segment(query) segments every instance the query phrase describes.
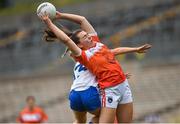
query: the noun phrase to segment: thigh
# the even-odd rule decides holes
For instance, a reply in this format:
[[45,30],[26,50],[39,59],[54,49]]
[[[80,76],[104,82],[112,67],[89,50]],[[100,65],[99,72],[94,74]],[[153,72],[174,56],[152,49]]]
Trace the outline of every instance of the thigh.
[[79,123],[86,123],[86,113],[88,112],[84,112],[74,111],[73,109],[73,111],[76,121],[74,122]]
[[101,90],[101,103],[102,107],[109,108],[115,108],[116,109],[118,105],[120,97],[121,97],[121,94],[119,94],[116,92],[117,91],[111,88],[108,89],[105,89]]
[[101,90],[101,102],[102,106],[101,111],[99,122],[100,123],[114,123],[116,113],[116,109],[118,105],[118,100],[120,99],[121,95],[120,93],[119,95],[119,91],[118,93],[116,87],[112,87],[110,88],[109,88]]
[[133,103],[131,102],[132,103],[120,104],[118,105],[116,113],[118,123],[128,123],[132,122],[133,114]]
[[100,118],[99,119],[99,123],[114,123],[114,121],[116,113],[116,108],[112,108],[102,107],[101,110]]
[[93,115],[98,116],[100,116],[101,108],[97,108],[96,110],[92,111],[87,111]]
[[126,80],[120,88],[120,92],[122,95],[120,99],[119,100],[119,104],[125,104],[133,102],[133,99],[131,89],[127,80]]
[[93,111],[89,111],[89,114],[90,112],[93,116],[94,115],[91,120],[92,123],[99,123],[99,115],[100,117],[101,108],[99,108]]

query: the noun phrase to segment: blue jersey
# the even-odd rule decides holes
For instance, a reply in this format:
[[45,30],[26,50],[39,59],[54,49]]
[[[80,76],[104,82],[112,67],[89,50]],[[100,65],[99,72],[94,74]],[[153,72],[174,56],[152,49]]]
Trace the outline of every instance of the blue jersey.
[[80,91],[86,90],[87,89],[91,86],[96,87],[97,85],[97,81],[95,76],[83,65],[78,62],[75,64],[74,71],[73,69],[74,73],[73,78],[74,78],[73,83],[71,87],[71,90]]

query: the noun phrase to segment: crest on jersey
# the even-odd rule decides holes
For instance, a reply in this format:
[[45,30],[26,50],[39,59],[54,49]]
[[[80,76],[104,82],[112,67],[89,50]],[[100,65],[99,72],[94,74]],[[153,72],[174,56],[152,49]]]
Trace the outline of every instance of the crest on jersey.
[[108,97],[108,102],[111,103],[113,102],[113,98],[112,97]]

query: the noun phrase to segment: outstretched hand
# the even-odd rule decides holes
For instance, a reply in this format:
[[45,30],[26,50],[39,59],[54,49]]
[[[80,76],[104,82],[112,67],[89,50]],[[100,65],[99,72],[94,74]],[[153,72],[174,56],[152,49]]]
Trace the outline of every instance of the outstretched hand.
[[39,16],[42,21],[44,21],[48,19],[49,19],[49,17],[47,13],[45,12],[44,14],[40,15]]
[[56,11],[56,15],[54,19],[52,20],[55,20],[60,19],[61,15],[62,14],[58,11]]
[[38,17],[40,18],[40,19],[47,24],[47,25],[51,23],[51,21],[48,14],[46,12]]
[[139,53],[146,53],[148,49],[149,49],[153,46],[149,44],[144,44],[146,45],[143,45],[139,47],[138,47],[136,52]]

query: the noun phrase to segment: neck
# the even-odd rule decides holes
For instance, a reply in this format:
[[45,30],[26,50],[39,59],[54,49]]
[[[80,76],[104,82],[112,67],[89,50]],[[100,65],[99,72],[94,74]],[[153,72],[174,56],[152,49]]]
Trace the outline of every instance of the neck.
[[32,106],[28,108],[30,109],[28,110],[32,111],[34,108],[34,106]]
[[96,42],[93,42],[92,40],[92,42],[83,47],[81,47],[82,50],[86,50],[96,46]]
[[95,47],[96,46],[96,42],[92,42],[89,46],[89,48]]

